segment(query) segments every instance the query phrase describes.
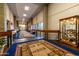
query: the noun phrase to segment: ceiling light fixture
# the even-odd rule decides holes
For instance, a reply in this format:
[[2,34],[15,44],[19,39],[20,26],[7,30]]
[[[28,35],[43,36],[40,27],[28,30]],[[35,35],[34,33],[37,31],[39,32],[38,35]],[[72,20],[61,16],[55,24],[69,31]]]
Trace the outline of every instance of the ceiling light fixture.
[[30,7],[29,6],[25,6],[24,10],[29,10]]
[[24,14],[22,15],[25,17],[28,15]]

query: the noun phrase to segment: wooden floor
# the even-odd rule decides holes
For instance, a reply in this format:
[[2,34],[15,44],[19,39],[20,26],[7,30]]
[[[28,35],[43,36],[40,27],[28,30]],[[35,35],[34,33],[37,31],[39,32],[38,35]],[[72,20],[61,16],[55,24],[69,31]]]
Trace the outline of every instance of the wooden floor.
[[58,40],[53,40],[53,42],[55,42],[63,46],[66,46],[72,49],[79,51],[79,47],[75,47],[70,45]]

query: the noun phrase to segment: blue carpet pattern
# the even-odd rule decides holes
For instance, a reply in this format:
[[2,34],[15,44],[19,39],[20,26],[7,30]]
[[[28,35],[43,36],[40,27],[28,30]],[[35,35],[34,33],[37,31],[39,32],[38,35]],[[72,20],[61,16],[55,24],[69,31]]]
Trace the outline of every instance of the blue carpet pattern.
[[7,52],[7,55],[5,56],[13,56],[14,54],[13,53],[15,52],[16,48],[16,44],[13,44],[9,49]]
[[[68,46],[63,46],[54,42],[53,42],[50,40],[45,40],[53,44],[66,50],[78,56],[79,56],[79,51],[77,51],[67,47]],[[18,44],[25,43],[25,42],[18,42],[14,44],[9,48],[10,49],[6,52],[9,53],[5,56],[14,56],[14,54],[13,54],[16,50],[16,45]],[[31,40],[30,41],[26,41],[27,44],[27,42],[37,41],[35,40]],[[41,40],[42,40],[42,39],[41,38]]]
[[[17,44],[28,43],[26,42],[38,41],[36,40],[28,40],[30,41],[23,42],[19,42],[15,43],[8,49],[6,57],[7,56],[14,56],[14,52],[15,54]],[[40,40],[41,40],[41,39],[40,38]]]
[[68,46],[63,46],[54,42],[53,42],[50,40],[45,40],[53,44],[66,50],[78,56],[79,56],[79,51],[77,51],[73,49],[66,47]]
[[13,35],[13,39],[20,39],[20,33],[17,33]]

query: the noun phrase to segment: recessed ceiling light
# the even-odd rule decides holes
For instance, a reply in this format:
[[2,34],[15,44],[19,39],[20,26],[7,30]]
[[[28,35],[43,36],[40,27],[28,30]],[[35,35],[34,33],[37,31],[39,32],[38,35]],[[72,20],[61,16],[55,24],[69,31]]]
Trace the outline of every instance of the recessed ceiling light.
[[25,6],[24,10],[29,10],[30,7],[29,6]]
[[22,15],[25,17],[28,15],[24,14]]

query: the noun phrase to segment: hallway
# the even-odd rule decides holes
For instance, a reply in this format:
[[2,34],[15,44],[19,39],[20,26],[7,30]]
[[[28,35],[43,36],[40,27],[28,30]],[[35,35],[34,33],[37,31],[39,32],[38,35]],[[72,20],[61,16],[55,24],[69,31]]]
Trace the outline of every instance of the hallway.
[[[72,56],[79,55],[79,53],[78,55],[79,51],[73,50],[75,49],[68,48],[64,46],[62,47],[55,44],[54,43],[56,42],[53,42],[50,40],[39,39],[35,39],[35,36],[31,36],[33,35],[25,31],[21,31],[20,33],[22,34],[22,38],[20,39],[16,39],[14,44],[10,47],[7,53],[8,53],[7,56]],[[67,51],[70,49],[72,51]],[[26,32],[28,34],[25,35]],[[23,36],[24,33],[24,37]],[[52,42],[49,42],[50,41]],[[66,48],[63,48],[64,47]],[[67,49],[67,50],[66,51],[66,49]],[[46,51],[47,51],[47,52],[46,53]]]
[[[26,37],[28,38],[18,39],[18,41],[12,45],[12,47],[8,52],[8,53],[11,52],[9,55],[22,56],[74,56],[74,54],[67,51],[57,46],[46,41],[42,39],[38,40],[37,38],[36,40],[31,37],[33,36],[28,37],[28,34],[30,33],[26,34]],[[23,35],[24,34],[25,36],[25,31],[22,31],[21,34]],[[12,49],[15,49],[15,51],[12,52]],[[16,47],[16,49],[15,47],[13,48],[14,44]],[[26,31],[26,33],[27,33],[27,32]],[[11,51],[10,52],[10,50],[11,50]],[[15,52],[15,53],[14,54],[14,52]]]
[[78,11],[79,9],[79,4],[73,3],[63,3],[65,4],[61,3],[0,3],[0,19],[1,17],[0,22],[0,56],[79,56],[79,13],[78,15],[79,11]]

